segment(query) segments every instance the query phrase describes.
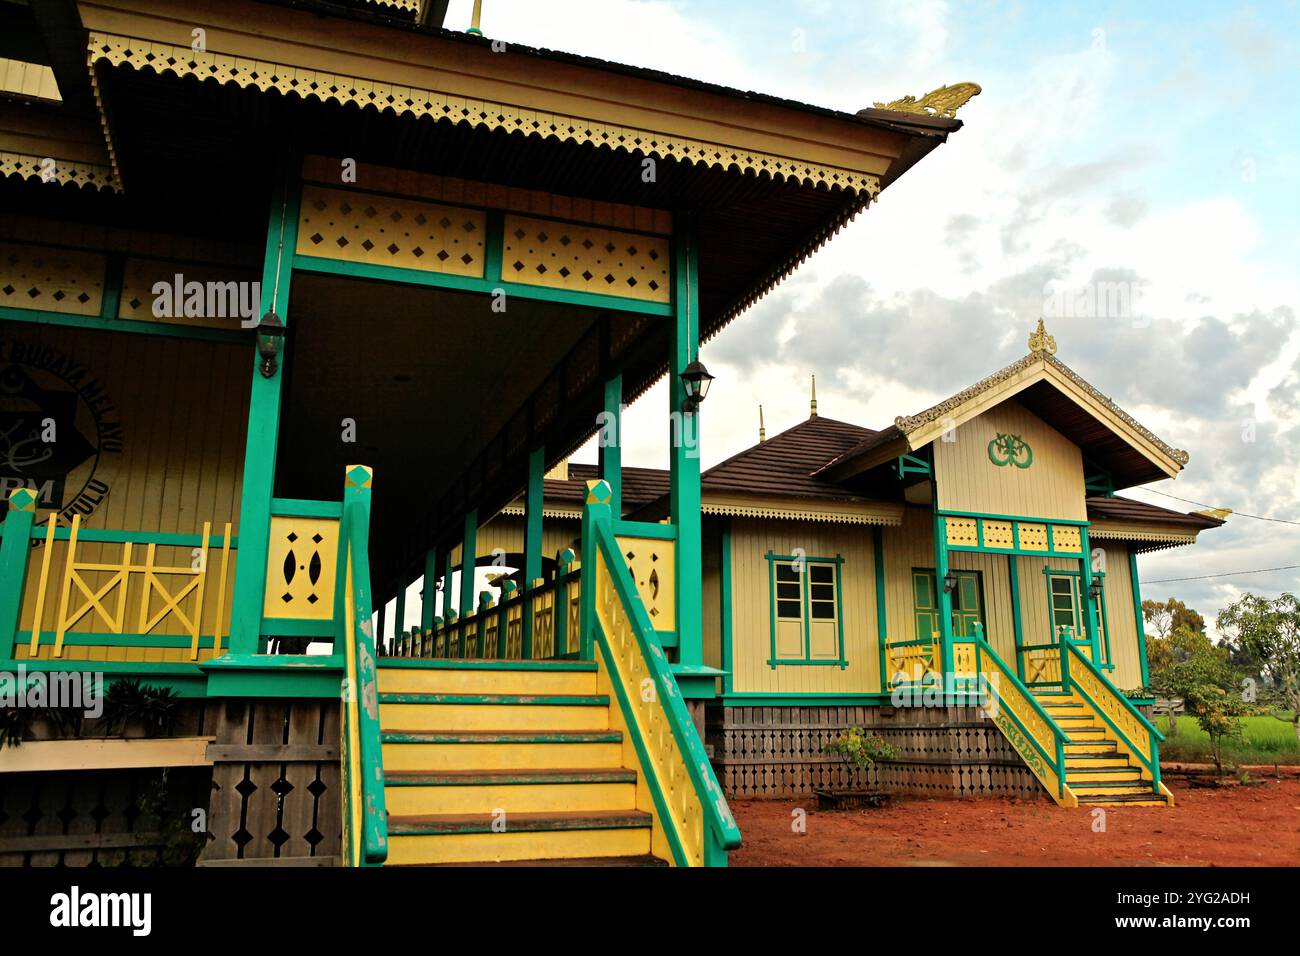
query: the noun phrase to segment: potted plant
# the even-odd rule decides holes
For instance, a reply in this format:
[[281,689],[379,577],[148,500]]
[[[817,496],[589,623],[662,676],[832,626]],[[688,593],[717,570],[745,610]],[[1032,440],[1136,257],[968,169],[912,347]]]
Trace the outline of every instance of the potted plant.
[[[878,760],[894,759],[897,755],[893,747],[873,732],[866,731],[863,727],[855,726],[846,729],[837,737],[823,746],[822,751],[840,756],[848,770],[848,776],[851,781],[870,770]],[[879,806],[887,797],[878,787],[852,787],[847,790],[815,790],[821,804],[824,808],[842,808],[868,806]]]
[[110,733],[120,733],[125,739],[165,736],[172,732],[179,717],[180,695],[170,688],[142,685],[134,679],[116,681],[109,689],[104,700],[104,721]]

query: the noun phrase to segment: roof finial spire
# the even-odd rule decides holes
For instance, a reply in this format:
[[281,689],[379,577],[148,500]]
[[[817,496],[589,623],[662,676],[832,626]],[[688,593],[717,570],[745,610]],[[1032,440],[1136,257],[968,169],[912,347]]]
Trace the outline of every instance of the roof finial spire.
[[811,378],[811,392],[810,413],[810,417],[817,417],[818,412],[817,410],[816,387],[815,374],[813,374]]
[[759,434],[758,441],[761,443],[765,441],[766,437],[763,414],[763,407],[760,403],[759,408]]
[[1031,354],[1043,353],[1055,354],[1057,348],[1055,338],[1046,332],[1043,318],[1039,318],[1036,329],[1028,338],[1028,344]]

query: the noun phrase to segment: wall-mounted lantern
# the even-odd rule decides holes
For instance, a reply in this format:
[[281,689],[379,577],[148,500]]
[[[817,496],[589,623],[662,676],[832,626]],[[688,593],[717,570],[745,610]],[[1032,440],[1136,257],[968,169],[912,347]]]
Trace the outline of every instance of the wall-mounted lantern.
[[1091,598],[1094,603],[1099,604],[1101,600],[1103,587],[1101,579],[1097,577],[1092,577],[1089,588]]
[[281,352],[286,329],[280,318],[273,311],[268,311],[262,318],[257,327],[257,347],[261,361],[260,370],[262,375],[267,378],[273,377],[278,369],[278,357]]
[[945,575],[943,581],[944,592],[951,593],[956,591],[958,586],[958,579],[956,574],[950,570]]
[[689,364],[679,375],[685,387],[687,396],[683,406],[683,412],[690,413],[696,411],[705,398],[711,383],[714,378],[697,358]]

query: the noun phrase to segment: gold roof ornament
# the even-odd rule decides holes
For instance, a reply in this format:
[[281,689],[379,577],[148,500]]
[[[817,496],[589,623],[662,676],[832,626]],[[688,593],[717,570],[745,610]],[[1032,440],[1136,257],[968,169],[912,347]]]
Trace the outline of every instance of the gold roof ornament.
[[1196,514],[1224,521],[1234,512],[1229,508],[1209,508],[1195,512]]
[[817,405],[815,381],[815,373],[811,378],[811,392],[810,413],[810,417],[817,417]]
[[977,83],[964,82],[938,88],[918,99],[910,95],[886,104],[877,102],[873,106],[878,109],[948,118],[955,118],[957,111],[971,99],[981,93],[982,89]]
[[1031,353],[1035,354],[1042,353],[1055,354],[1057,350],[1056,339],[1045,331],[1044,319],[1040,318],[1035,331],[1028,336],[1028,345]]
[[758,441],[761,443],[765,441],[766,437],[763,414],[763,407],[760,403],[759,408],[759,434]]

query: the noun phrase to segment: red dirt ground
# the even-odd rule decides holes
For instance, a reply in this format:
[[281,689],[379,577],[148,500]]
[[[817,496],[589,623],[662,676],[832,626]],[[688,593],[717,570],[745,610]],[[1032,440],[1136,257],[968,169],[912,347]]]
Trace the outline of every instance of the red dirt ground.
[[[732,866],[1173,866],[1300,865],[1300,779],[1269,779],[1257,786],[1210,789],[1194,786],[1184,777],[1165,780],[1175,797],[1176,807],[1107,807],[1105,833],[1093,832],[1092,807],[1064,810],[1046,800],[894,798],[885,808],[864,810],[818,811],[815,798],[731,802],[745,842],[729,857]],[[806,834],[792,832],[792,810],[806,808]]]

